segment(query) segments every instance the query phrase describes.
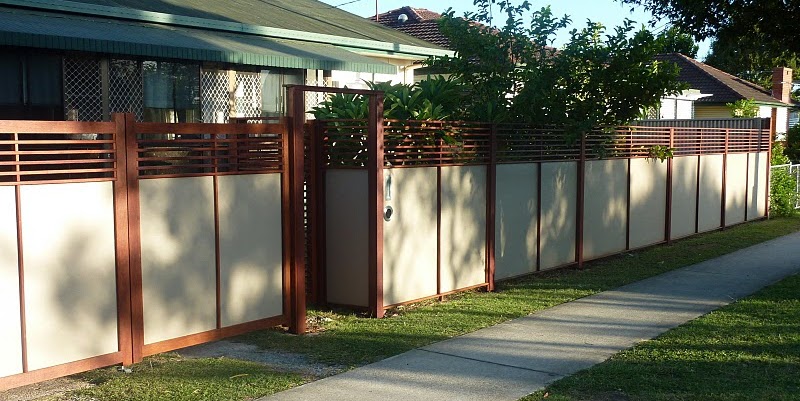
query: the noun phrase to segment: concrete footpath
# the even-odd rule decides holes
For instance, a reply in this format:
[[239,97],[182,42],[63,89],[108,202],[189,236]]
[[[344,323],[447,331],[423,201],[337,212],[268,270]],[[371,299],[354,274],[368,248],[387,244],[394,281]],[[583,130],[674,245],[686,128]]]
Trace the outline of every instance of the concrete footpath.
[[795,233],[714,259],[561,305],[531,315],[434,344],[261,399],[266,400],[381,400],[516,400],[561,378],[590,367],[643,340],[654,338],[670,329],[734,301],[800,271],[800,233]]

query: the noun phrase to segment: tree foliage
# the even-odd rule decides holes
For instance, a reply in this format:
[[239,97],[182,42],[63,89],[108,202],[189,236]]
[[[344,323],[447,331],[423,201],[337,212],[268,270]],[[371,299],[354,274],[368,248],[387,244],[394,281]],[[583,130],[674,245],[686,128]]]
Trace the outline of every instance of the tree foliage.
[[[570,40],[559,50],[550,47],[557,32],[570,24],[569,16],[555,17],[549,7],[532,11],[529,1],[514,6],[510,1],[488,0],[475,0],[478,11],[467,13],[460,19],[449,9],[440,21],[440,29],[449,39],[455,55],[428,59],[427,64],[468,84],[463,105],[465,118],[481,121],[502,122],[510,121],[562,126],[573,139],[597,126],[611,127],[626,124],[637,117],[643,108],[655,106],[664,95],[677,93],[683,88],[677,80],[678,70],[674,64],[654,61],[654,56],[659,52],[660,44],[653,34],[644,28],[636,29],[633,21],[628,21],[609,32],[600,24],[588,21],[584,27],[570,31]],[[495,3],[505,17],[505,24],[496,28],[489,26],[489,7]],[[529,12],[531,23],[527,26],[522,22]]]
[[716,0],[617,0],[625,4],[642,6],[653,14],[655,18],[668,19],[676,26],[700,39],[711,38],[727,41],[731,38],[755,38],[773,54],[785,51],[796,54],[800,52],[800,42],[796,38],[796,16],[800,14],[800,0],[768,0],[746,1]]
[[729,109],[732,117],[735,118],[754,118],[758,116],[759,108],[754,99],[740,99],[735,102],[731,103],[726,103],[726,105]]
[[699,47],[691,35],[682,31],[680,28],[672,26],[660,33],[657,38],[659,49],[659,53],[679,53],[696,59]]
[[[379,90],[384,92],[384,118],[392,120],[443,120],[457,118],[464,90],[460,82],[453,79],[436,76],[413,85],[401,84],[366,82],[371,90]],[[350,94],[333,94],[318,106],[312,109],[315,118],[322,120],[351,119],[356,120],[368,118],[368,102],[365,96]]]
[[[797,184],[795,176],[790,173],[788,167],[779,167],[771,170],[770,180],[770,205],[769,203],[770,214],[777,216],[792,216],[795,212],[795,207],[797,199]],[[785,155],[783,146],[779,143],[775,143],[772,148],[771,166],[780,166],[790,163],[789,158]]]
[[792,127],[787,131],[786,136],[786,145],[784,153],[791,161],[791,162],[796,164],[800,163],[800,124],[799,124]]

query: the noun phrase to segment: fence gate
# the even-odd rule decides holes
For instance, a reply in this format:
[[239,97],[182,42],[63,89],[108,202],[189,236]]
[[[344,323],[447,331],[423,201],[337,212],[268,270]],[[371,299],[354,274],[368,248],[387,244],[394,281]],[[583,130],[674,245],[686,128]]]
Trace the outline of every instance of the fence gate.
[[135,363],[145,356],[280,324],[297,331],[304,327],[304,297],[289,284],[296,281],[293,254],[303,243],[298,241],[292,213],[302,209],[302,192],[293,192],[292,173],[303,161],[291,157],[289,124],[182,124],[136,123],[133,114],[116,114],[111,122],[64,122],[0,121],[0,317],[0,390],[110,365]]

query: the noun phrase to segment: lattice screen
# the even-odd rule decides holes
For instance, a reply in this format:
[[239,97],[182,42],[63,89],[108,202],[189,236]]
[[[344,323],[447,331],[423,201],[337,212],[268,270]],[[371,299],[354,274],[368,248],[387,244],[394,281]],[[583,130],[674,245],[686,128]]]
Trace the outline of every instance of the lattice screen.
[[260,117],[262,105],[261,90],[262,85],[260,73],[254,72],[244,72],[236,71],[236,85],[234,91],[236,117]]
[[134,114],[136,121],[143,122],[143,80],[141,64],[137,61],[112,59],[110,62],[109,75],[109,109],[110,113],[130,113]]
[[661,106],[659,103],[659,105],[646,109],[645,116],[646,119],[660,119],[660,112]]
[[64,85],[64,111],[66,120],[85,121],[102,121],[103,117],[102,98],[102,85],[100,61],[95,59],[79,58],[68,58],[64,59],[63,67]]
[[229,80],[227,71],[217,70],[201,70],[201,93],[202,121],[205,123],[216,123],[227,122],[230,116],[230,111]]
[[[320,104],[326,100],[329,94],[322,92],[309,92],[311,91],[305,93],[305,103],[306,111],[309,111]],[[312,81],[307,81],[307,85],[313,86],[330,87],[332,86],[330,80],[314,80]],[[307,119],[312,119],[313,117],[312,113],[307,113],[306,116]]]

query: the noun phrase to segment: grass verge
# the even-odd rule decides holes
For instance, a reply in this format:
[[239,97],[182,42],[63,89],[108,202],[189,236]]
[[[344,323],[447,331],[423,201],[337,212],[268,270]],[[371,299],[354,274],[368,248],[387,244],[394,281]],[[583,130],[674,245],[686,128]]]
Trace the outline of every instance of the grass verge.
[[[265,349],[272,349],[304,355],[317,362],[352,367],[376,361],[419,347],[518,317],[721,255],[800,230],[800,216],[751,223],[674,242],[589,263],[581,271],[569,269],[549,272],[500,284],[495,293],[469,292],[448,297],[446,302],[430,302],[391,311],[386,319],[368,319],[346,312],[311,310],[309,315],[318,326],[318,332],[303,336],[289,335],[280,330],[266,330],[237,337],[232,340],[255,344]],[[174,357],[158,357],[134,366],[134,374],[128,375],[106,369],[88,373],[82,376],[99,384],[92,389],[79,391],[77,395],[105,401],[130,400],[246,400],[292,387],[308,379],[295,375],[268,370],[260,365],[227,359],[182,360]]]
[[183,359],[172,353],[168,353],[147,358],[142,362],[131,366],[132,373],[122,373],[116,368],[100,369],[78,375],[78,377],[97,386],[72,392],[70,400],[133,401],[152,400],[187,401],[192,400],[250,400],[290,388],[301,384],[307,380],[299,375],[271,370],[257,363],[225,358]]
[[634,400],[660,401],[675,400],[744,401],[759,400],[800,400],[800,275],[788,278],[753,295],[672,330],[654,340],[644,342],[631,349],[622,352],[605,362],[554,383],[546,389],[524,398],[523,401]]

